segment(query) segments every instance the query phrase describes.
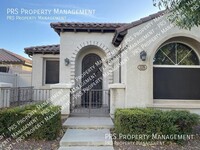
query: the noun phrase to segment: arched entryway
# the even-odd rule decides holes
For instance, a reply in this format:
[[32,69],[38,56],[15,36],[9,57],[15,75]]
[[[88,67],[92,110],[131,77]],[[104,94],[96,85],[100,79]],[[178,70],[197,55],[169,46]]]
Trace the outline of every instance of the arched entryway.
[[108,66],[105,61],[104,61],[106,57],[106,53],[101,49],[97,47],[91,46],[87,46],[83,48],[82,48],[76,56],[75,63],[75,87],[73,92],[71,95],[71,110],[70,115],[74,116],[108,116],[110,112],[109,92],[108,87],[109,81],[108,70],[109,70]]
[[87,108],[88,107],[91,105],[92,108],[97,108],[102,106],[102,96],[103,78],[102,73],[103,75],[102,63],[98,63],[101,62],[102,62],[100,57],[97,54],[91,53],[85,56],[82,61],[82,95],[81,102],[82,106]]

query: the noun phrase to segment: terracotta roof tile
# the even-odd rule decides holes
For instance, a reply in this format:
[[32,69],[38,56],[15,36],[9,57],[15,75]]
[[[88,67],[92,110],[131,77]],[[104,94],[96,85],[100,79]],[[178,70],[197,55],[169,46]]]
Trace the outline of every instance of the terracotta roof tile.
[[30,55],[37,54],[59,54],[60,52],[60,45],[56,44],[58,45],[50,45],[36,46],[25,48],[24,49],[26,54]]
[[0,62],[3,63],[18,63],[20,64],[27,63],[31,65],[32,63],[32,61],[31,60],[21,56],[17,54],[10,51],[4,49],[0,49]]
[[[60,22],[56,23],[52,23],[50,24],[53,29],[59,34],[61,33],[59,32],[111,32],[115,33],[112,43],[116,46],[119,46],[121,42],[126,34],[128,29],[132,28],[141,24],[149,21],[164,14],[167,11],[162,11],[155,13],[148,16],[140,19],[131,23],[89,23],[71,22],[66,22],[62,23]],[[119,37],[120,35],[120,39]]]
[[[167,12],[165,11],[159,11],[159,12],[152,14],[148,16],[135,21],[129,24],[127,24],[118,28],[116,28],[115,36],[114,37],[112,42],[114,44],[112,45],[119,46],[121,42],[126,34],[123,34],[128,30],[136,26],[140,25],[144,23],[152,20],[160,16],[161,16]],[[119,37],[120,35],[120,39]],[[121,40],[118,40],[119,39]]]
[[63,23],[59,22],[57,23],[52,23],[50,24],[53,29],[59,34],[61,33],[59,32],[80,32],[78,31],[83,32],[115,32],[115,29],[122,26],[128,24],[126,23],[88,23],[72,22],[65,22]]
[[[59,32],[111,32],[115,33],[112,43],[116,46],[119,46],[121,42],[122,42],[128,31],[130,29],[134,27],[142,24],[158,17],[164,14],[165,12],[166,11],[161,11],[159,12],[140,19],[131,23],[90,23],[70,22],[66,22],[62,23],[60,22],[56,23],[52,23],[50,24],[53,29],[59,34],[61,33]],[[25,48],[25,53],[29,55],[38,54],[59,54],[60,52],[60,45],[46,45],[44,46],[37,46]]]

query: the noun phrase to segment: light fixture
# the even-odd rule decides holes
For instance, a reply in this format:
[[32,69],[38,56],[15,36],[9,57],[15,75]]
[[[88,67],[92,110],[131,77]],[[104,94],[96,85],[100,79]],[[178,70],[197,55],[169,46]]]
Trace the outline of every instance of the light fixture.
[[144,50],[140,52],[140,59],[143,61],[145,61],[147,56],[146,50],[145,52]]
[[68,58],[65,58],[64,62],[65,60],[65,64],[67,67],[70,63],[70,60]]

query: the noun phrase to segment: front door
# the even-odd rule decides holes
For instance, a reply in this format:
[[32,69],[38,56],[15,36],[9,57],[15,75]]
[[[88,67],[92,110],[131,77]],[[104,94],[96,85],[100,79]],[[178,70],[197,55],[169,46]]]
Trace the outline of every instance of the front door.
[[94,64],[97,62],[102,60],[101,59],[98,55],[92,53],[85,56],[82,61],[82,92],[81,105],[86,108],[91,106],[93,108],[98,108],[102,106],[102,63],[98,65]]

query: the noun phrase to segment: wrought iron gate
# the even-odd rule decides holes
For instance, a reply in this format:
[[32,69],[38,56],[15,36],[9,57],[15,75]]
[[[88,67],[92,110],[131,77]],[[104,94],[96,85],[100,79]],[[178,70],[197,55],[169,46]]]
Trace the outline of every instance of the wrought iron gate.
[[92,90],[86,91],[77,91],[71,94],[71,108],[70,106],[71,111],[71,115],[83,116],[87,115],[88,116],[105,116],[109,115],[110,111],[110,95],[109,90],[105,90],[93,89]]

